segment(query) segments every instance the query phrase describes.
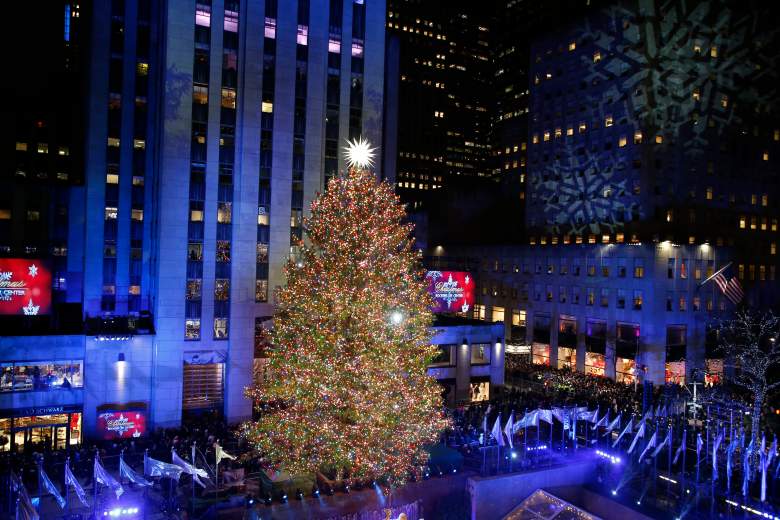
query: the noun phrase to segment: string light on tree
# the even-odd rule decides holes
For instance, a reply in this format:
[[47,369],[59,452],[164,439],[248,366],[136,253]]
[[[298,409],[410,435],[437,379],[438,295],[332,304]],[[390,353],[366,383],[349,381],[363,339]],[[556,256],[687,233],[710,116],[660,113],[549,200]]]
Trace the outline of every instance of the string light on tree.
[[344,152],[347,164],[351,168],[363,169],[370,168],[374,163],[375,152],[376,148],[370,146],[370,143],[361,136],[352,140],[348,140]]
[[327,190],[312,202],[310,216],[304,219],[306,241],[299,241],[300,254],[286,265],[287,285],[277,292],[277,307],[270,339],[272,346],[268,368],[273,376],[247,392],[258,406],[259,420],[243,424],[243,433],[269,467],[297,475],[324,472],[339,480],[385,478],[391,483],[401,483],[411,471],[425,466],[428,456],[424,446],[435,442],[448,423],[442,412],[441,388],[427,372],[427,366],[438,352],[431,346],[432,302],[426,291],[424,274],[410,238],[412,225],[405,223],[405,212],[391,185],[378,181],[369,169],[374,151],[364,139],[355,139],[347,149],[348,173],[330,179]]

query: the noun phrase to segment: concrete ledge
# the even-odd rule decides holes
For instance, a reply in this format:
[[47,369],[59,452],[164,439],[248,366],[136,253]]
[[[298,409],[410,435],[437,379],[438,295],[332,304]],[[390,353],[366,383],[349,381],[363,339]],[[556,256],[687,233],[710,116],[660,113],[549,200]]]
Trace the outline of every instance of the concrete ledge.
[[597,463],[594,457],[585,457],[574,460],[567,464],[560,464],[527,472],[489,477],[475,477],[469,478],[467,484],[471,502],[471,520],[502,518],[512,510],[523,500],[539,488],[546,489],[557,487],[585,485],[594,475]]

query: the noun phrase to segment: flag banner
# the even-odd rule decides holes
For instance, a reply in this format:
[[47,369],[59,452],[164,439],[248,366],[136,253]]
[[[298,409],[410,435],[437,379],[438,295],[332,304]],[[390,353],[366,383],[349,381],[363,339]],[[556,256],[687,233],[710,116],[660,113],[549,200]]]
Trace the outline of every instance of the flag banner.
[[764,450],[765,444],[765,440],[762,436],[762,443],[760,456],[761,458],[760,465],[761,463],[761,494],[760,498],[762,502],[766,501],[766,496],[767,484],[766,480],[767,472],[771,464],[777,449],[777,443],[776,436],[767,454]]
[[[660,416],[661,405],[658,403],[654,412],[653,415],[656,418]],[[652,411],[652,408],[651,409]]]
[[554,407],[551,411],[552,414],[555,419],[562,423],[566,423],[567,421],[567,416],[566,411],[562,408]]
[[96,454],[94,465],[94,477],[95,481],[104,485],[113,490],[117,499],[124,493],[124,489],[119,482],[110,475],[100,463],[98,456]]
[[586,411],[577,411],[577,419],[580,420],[593,423],[596,422],[597,417],[599,410],[598,408],[593,411],[584,410]]
[[43,489],[54,497],[61,509],[65,508],[66,501],[57,488],[46,473],[42,466],[39,466],[39,476]]
[[87,500],[85,491],[72,472],[69,466],[69,463],[66,463],[65,468],[65,485],[73,488],[79,500],[85,507],[89,507]]
[[138,473],[134,470],[124,461],[123,456],[120,456],[120,464],[119,466],[120,478],[125,478],[129,481],[135,484],[143,487],[147,487],[152,485],[152,483],[145,479],[142,475]]
[[551,425],[552,425],[553,421],[553,418],[552,411],[548,409],[539,409],[538,412],[538,419],[542,421],[544,421]]
[[727,460],[726,464],[727,478],[728,483],[727,485],[727,489],[730,488],[730,483],[733,471],[732,464],[732,459],[739,442],[738,437],[736,436],[731,439],[731,441],[727,448],[726,454]]
[[[639,462],[641,462],[647,452],[652,448],[656,446],[657,432],[656,430],[651,437],[647,445],[640,455],[638,461]],[[633,450],[633,446],[632,444],[632,448]]]
[[685,448],[686,440],[686,431],[684,431],[682,441],[680,445],[676,451],[675,454],[673,461],[673,464],[676,464],[680,456]]
[[[512,432],[513,426],[514,412],[511,412],[508,420],[505,426],[503,431],[507,438],[511,449],[513,447],[513,436]],[[218,448],[218,454],[220,449],[222,448]]]
[[750,473],[750,455],[754,449],[754,441],[751,437],[751,441],[745,451],[743,451],[743,481],[742,490],[743,496],[747,496],[748,492]]
[[39,520],[39,516],[37,511],[33,505],[29,495],[21,479],[12,470],[11,475],[11,486],[13,491],[17,493],[18,497],[16,508],[16,512],[18,519],[31,520]]
[[652,419],[652,417],[653,411],[651,406],[650,408],[646,413],[642,419],[641,422],[643,423]]
[[619,429],[620,427],[620,422],[622,417],[622,413],[621,412],[607,427],[607,431],[601,436],[606,436],[611,434],[613,430],[617,428]]
[[607,424],[609,420],[609,410],[608,408],[606,412],[602,418],[597,421],[591,429],[594,431],[598,429],[600,427],[607,425]]
[[635,447],[637,443],[639,438],[643,438],[645,434],[645,423],[643,422],[640,427],[635,436],[629,448],[627,453],[632,453],[632,452]]
[[171,478],[177,481],[179,480],[184,470],[180,467],[176,465],[160,461],[150,457],[145,452],[144,461],[144,475],[152,477],[162,477]]
[[667,445],[669,445],[669,449],[671,450],[671,430],[669,430],[665,439],[657,446],[655,450],[652,454],[652,457],[656,457],[661,450]]
[[496,440],[499,447],[504,446],[504,441],[500,423],[500,413],[497,418],[491,431],[491,436]]
[[718,476],[718,471],[717,456],[719,447],[723,440],[724,436],[724,432],[722,430],[717,436],[715,440],[713,445],[712,464],[712,480],[717,482]]
[[[236,460],[236,457],[224,451],[222,447],[217,443],[214,444],[216,456],[216,464],[218,465],[222,459]],[[512,419],[512,415],[510,415],[510,422]],[[511,445],[511,439],[510,442]]]
[[696,452],[698,457],[704,445],[704,443],[701,437],[701,433],[698,433],[697,436]]
[[533,411],[526,413],[524,417],[518,422],[514,424],[514,431],[516,432],[522,428],[536,426],[538,425],[539,417],[538,410],[533,410]]
[[180,458],[180,456],[172,449],[172,463],[182,468],[184,472],[197,477],[208,478],[208,473],[204,470],[196,467]]
[[613,443],[612,448],[616,447],[624,435],[633,430],[633,418],[634,417],[630,418],[629,422],[624,429],[619,435],[615,442]]

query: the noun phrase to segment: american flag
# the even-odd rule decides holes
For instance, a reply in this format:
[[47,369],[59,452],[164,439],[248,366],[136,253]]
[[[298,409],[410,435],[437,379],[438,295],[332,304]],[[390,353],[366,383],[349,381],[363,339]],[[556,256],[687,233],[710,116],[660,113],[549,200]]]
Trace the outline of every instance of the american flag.
[[744,297],[744,292],[739,281],[736,277],[732,277],[728,282],[726,278],[723,274],[723,272],[719,272],[713,279],[720,289],[723,294],[736,306]]

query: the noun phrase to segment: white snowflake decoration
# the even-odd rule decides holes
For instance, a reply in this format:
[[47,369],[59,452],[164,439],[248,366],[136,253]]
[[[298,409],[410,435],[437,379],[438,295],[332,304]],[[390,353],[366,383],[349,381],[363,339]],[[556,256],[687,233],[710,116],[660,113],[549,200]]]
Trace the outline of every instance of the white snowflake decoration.
[[38,314],[40,307],[39,305],[34,305],[32,299],[30,298],[28,305],[22,308],[25,315],[38,315]]
[[36,277],[38,273],[38,268],[35,264],[31,264],[28,268],[28,275],[32,277]]

